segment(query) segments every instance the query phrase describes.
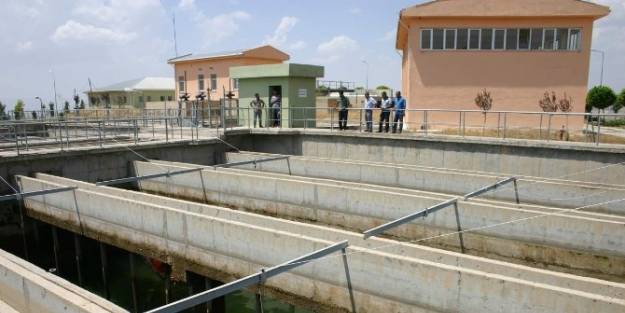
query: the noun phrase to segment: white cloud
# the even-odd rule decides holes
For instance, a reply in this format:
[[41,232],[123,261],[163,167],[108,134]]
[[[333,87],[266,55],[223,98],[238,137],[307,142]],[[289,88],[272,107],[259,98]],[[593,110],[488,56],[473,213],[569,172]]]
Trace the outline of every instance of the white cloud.
[[265,42],[272,45],[279,46],[283,46],[287,41],[289,32],[291,31],[298,22],[298,18],[290,16],[284,16],[281,20],[278,26],[275,30],[273,35],[267,37]]
[[384,41],[393,41],[396,37],[396,31],[397,30],[393,29],[384,34],[384,36],[379,40]]
[[178,6],[180,8],[185,9],[190,8],[194,8],[195,6],[195,0],[180,0]]
[[304,49],[307,47],[307,43],[304,41],[298,41],[290,45],[289,46],[289,50],[295,51]]
[[204,19],[199,25],[201,32],[205,34],[205,46],[209,46],[212,44],[218,43],[227,38],[232,36],[237,33],[240,28],[240,22],[249,20],[252,16],[248,13],[243,11],[236,11],[218,15],[211,18]]
[[359,47],[358,43],[353,39],[344,35],[334,36],[331,40],[322,43],[317,47],[317,51],[319,54],[321,59],[327,63],[334,62],[343,58],[357,51]]
[[99,42],[103,41],[114,42],[126,42],[136,37],[135,33],[124,32],[107,28],[93,26],[93,25],[80,23],[73,20],[69,20],[64,24],[58,27],[52,35],[51,39],[56,42],[71,41],[86,41]]
[[138,20],[140,15],[151,15],[154,19],[153,12],[149,9],[162,9],[159,0],[135,0],[131,1],[119,0],[102,1],[94,0],[88,0],[86,1],[81,1],[80,5],[76,6],[72,11],[73,15],[78,18],[85,18],[91,21],[100,21],[110,23],[132,24],[133,22]]
[[362,10],[360,8],[356,7],[355,8],[351,8],[349,11],[350,14],[356,15],[360,15],[362,12]]
[[21,41],[23,42],[18,42],[16,45],[16,49],[18,52],[22,52],[27,51],[32,49],[33,45],[32,41]]

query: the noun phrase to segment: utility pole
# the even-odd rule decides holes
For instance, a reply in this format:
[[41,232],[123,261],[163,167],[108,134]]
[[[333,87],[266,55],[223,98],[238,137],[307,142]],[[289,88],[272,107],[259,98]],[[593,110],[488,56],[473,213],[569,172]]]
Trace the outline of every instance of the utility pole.
[[600,82],[600,86],[603,86],[604,67],[605,53],[605,51],[600,50],[596,49],[591,49],[591,51],[597,53],[601,54],[601,67]]
[[53,70],[51,67],[50,72],[52,76],[53,81],[53,85],[54,97],[55,110],[58,110],[57,96],[56,87],[55,75]]

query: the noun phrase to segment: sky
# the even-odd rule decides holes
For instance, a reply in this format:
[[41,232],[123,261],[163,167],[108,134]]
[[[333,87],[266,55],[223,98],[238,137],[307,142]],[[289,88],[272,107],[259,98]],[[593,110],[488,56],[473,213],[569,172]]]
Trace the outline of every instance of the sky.
[[[0,0],[0,100],[11,109],[18,99],[24,99],[27,108],[37,108],[39,104],[35,97],[40,96],[46,103],[54,99],[53,80],[56,84],[58,102],[71,101],[75,90],[83,96],[89,88],[88,78],[97,87],[146,76],[173,76],[173,69],[166,60],[175,56],[172,21],[172,15],[176,16],[177,54],[225,51],[271,44],[291,54],[291,62],[325,65],[325,80],[355,81],[358,86],[366,85],[367,63],[369,68],[369,88],[384,84],[398,89],[401,78],[401,58],[394,45],[398,13],[403,8],[423,2],[419,0],[177,0]],[[612,14],[596,22],[593,37],[593,48],[606,51],[604,83],[619,91],[625,86],[625,0],[595,0],[612,8]],[[589,85],[600,84],[601,58],[598,53],[592,53]]]

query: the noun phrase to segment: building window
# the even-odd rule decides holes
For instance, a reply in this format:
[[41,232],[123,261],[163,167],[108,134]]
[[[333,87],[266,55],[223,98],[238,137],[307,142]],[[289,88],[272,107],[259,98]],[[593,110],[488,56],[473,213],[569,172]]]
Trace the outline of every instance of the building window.
[[559,28],[561,29],[557,29],[556,39],[556,43],[555,45],[558,50],[563,50],[567,49],[568,43],[568,29],[564,28]]
[[543,45],[543,29],[541,28],[535,28],[531,30],[531,50],[541,50]]
[[430,29],[422,29],[421,32],[421,49],[426,50],[430,50],[432,45],[431,41],[432,37],[432,30]]
[[519,33],[518,48],[520,50],[527,50],[529,49],[530,41],[530,33],[531,33],[530,29],[519,29]]
[[238,90],[239,88],[239,79],[232,79],[232,83],[233,87],[234,90]]
[[495,29],[494,32],[494,41],[493,39],[494,44],[493,49],[499,50],[503,50],[505,47],[505,30],[503,29]]
[[469,49],[476,50],[480,48],[480,30],[478,29],[470,29],[469,32]]
[[555,34],[555,29],[546,29],[545,28],[544,33],[543,50],[554,50]]
[[184,76],[179,76],[178,78],[179,86],[178,84],[179,90],[179,92],[182,93],[186,91],[185,87],[185,83]]
[[151,101],[151,96],[147,96],[147,102],[151,102],[152,100]]
[[165,96],[160,96],[160,100],[161,102],[165,101]]
[[456,48],[462,50],[466,50],[468,47],[468,29],[458,29],[457,32],[457,41]]
[[139,96],[138,99],[139,103],[143,103],[143,96]]
[[490,50],[492,49],[493,39],[492,32],[494,31],[491,29],[482,29],[481,32],[481,49],[484,50]]
[[455,50],[456,48],[456,29],[446,29],[445,32],[445,49],[448,50]]
[[506,32],[506,49],[509,50],[516,50],[518,47],[518,29],[507,29]]
[[444,47],[444,30],[442,29],[434,29],[433,32],[433,49],[436,50],[442,50]]
[[171,96],[167,96],[167,101],[172,101],[173,99],[173,97]]
[[201,93],[204,89],[204,75],[202,74],[198,74],[198,93]]
[[216,91],[217,89],[217,75],[215,74],[211,74],[210,77],[210,88],[212,91]]
[[570,29],[569,36],[569,50],[576,51],[580,50],[581,44],[581,30],[579,29]]

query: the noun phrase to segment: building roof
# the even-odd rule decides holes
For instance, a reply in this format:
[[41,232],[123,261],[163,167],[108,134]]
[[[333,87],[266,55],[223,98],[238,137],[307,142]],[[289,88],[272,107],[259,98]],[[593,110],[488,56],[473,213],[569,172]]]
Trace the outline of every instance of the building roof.
[[109,92],[120,91],[124,92],[135,91],[163,90],[168,90],[175,91],[175,82],[173,77],[143,77],[145,78],[140,78],[121,82],[106,86],[98,88],[94,88],[92,92]]
[[324,76],[324,66],[290,63],[280,63],[278,64],[271,64],[255,65],[231,67],[230,70],[230,77],[237,79],[271,77],[300,77],[315,78]]
[[245,49],[230,51],[215,52],[209,53],[189,54],[167,60],[169,64],[201,60],[210,60],[228,58],[235,58],[246,57],[285,61],[289,60],[290,56],[282,51],[268,45],[247,49]]
[[407,26],[404,22],[410,19],[443,18],[517,18],[558,17],[562,18],[571,17],[585,17],[595,19],[608,15],[610,11],[609,7],[581,0],[436,0],[405,8],[400,13],[397,31],[396,47],[401,50],[406,43],[407,31]]

